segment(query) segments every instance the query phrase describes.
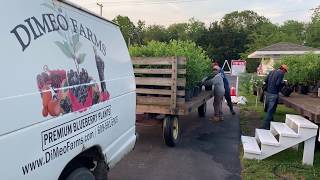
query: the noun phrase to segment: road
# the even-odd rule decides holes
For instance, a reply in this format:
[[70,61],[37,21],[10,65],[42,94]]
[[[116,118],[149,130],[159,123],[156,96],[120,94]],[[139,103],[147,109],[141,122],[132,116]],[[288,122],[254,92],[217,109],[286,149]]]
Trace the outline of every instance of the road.
[[[207,105],[207,117],[203,118],[199,118],[196,112],[188,116],[180,118],[180,122],[183,130],[181,143],[176,148],[170,148],[165,145],[162,138],[162,131],[161,124],[155,125],[137,125],[137,130],[139,137],[135,149],[127,156],[110,172],[109,176],[110,180],[204,180],[241,179],[241,167],[239,157],[240,134],[239,119],[239,115],[232,116],[225,105],[224,110],[225,118],[224,122],[213,123],[208,120],[213,115],[212,100]],[[236,107],[237,115],[239,113]]]

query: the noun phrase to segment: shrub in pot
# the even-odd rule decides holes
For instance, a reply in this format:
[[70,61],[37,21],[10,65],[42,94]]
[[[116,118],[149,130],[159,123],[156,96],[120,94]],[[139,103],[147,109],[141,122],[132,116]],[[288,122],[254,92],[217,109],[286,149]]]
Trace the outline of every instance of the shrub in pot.
[[264,79],[264,78],[257,75],[258,74],[253,74],[251,78],[250,83],[252,87],[253,95],[257,95],[258,93],[258,91],[261,92],[260,90],[261,90],[263,85]]
[[194,89],[192,88],[186,88],[185,91],[185,101],[187,102],[191,100],[193,96],[194,92],[193,93]]
[[299,85],[299,93],[301,94],[305,94],[305,95],[309,93],[309,86],[305,84],[301,84],[303,85]]
[[320,80],[320,56],[316,54],[311,53],[299,56],[287,56],[282,58],[279,62],[275,64],[275,67],[279,67],[280,64],[287,64],[289,68],[289,72],[286,74],[285,78],[292,84],[294,84],[298,86],[297,91],[302,94],[307,94],[309,89],[308,85],[315,85],[318,83],[316,82]]
[[198,84],[196,82],[200,82],[203,78],[211,73],[211,61],[204,50],[191,41],[181,41],[173,40],[168,43],[155,41],[150,41],[147,45],[139,46],[133,46],[129,47],[129,52],[132,57],[159,57],[178,56],[187,58],[186,73],[186,91],[189,91]]
[[200,87],[198,85],[194,87],[193,96],[195,97],[199,95],[200,91]]
[[281,92],[284,96],[289,97],[294,90],[294,86],[292,85],[288,85],[284,86],[281,90]]

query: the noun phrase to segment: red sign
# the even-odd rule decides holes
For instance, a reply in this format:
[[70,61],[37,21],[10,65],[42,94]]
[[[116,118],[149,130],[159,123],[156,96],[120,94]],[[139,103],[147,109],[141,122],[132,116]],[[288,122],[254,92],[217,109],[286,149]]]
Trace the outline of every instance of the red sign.
[[246,61],[242,60],[232,60],[231,63],[232,76],[237,76],[241,74],[241,73],[245,73],[246,71]]

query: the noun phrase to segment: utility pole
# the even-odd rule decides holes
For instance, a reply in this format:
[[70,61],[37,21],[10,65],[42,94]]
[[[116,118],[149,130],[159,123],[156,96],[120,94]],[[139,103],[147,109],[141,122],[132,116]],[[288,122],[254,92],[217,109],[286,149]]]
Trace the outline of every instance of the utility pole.
[[103,6],[103,4],[101,3],[97,3],[97,4],[100,8],[100,16],[104,15],[102,14],[103,10],[102,12]]

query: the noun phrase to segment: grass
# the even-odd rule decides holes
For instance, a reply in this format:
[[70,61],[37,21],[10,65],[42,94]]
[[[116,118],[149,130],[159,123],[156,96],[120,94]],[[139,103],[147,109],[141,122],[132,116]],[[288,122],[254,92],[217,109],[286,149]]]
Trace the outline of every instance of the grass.
[[[269,179],[299,179],[303,180],[306,179],[311,180],[316,179],[320,179],[320,152],[318,151],[315,152],[315,156],[314,167],[302,165],[303,149],[301,145],[298,150],[288,149],[277,154],[262,161],[242,159],[243,152],[241,152],[242,176],[244,180],[253,180],[258,179],[262,180]],[[249,94],[245,94],[241,94],[246,97],[249,102],[245,105],[240,105],[240,122],[241,130],[243,135],[254,136],[254,132],[255,128],[259,128],[262,124],[264,115],[263,106],[259,101],[256,107],[256,96]],[[298,114],[294,110],[287,107],[283,105],[279,105],[275,114],[274,119],[275,121],[284,122],[286,114]]]

